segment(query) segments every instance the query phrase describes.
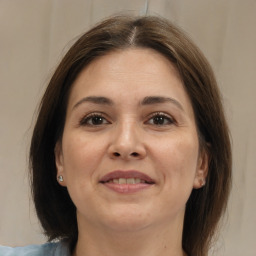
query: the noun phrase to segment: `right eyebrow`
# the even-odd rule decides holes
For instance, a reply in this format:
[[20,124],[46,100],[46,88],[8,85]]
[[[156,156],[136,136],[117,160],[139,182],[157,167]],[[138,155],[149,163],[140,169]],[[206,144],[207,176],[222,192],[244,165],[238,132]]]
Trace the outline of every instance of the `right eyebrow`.
[[91,96],[83,98],[76,103],[73,107],[74,110],[76,108],[83,103],[87,102],[101,105],[113,105],[113,101],[108,98],[100,96]]

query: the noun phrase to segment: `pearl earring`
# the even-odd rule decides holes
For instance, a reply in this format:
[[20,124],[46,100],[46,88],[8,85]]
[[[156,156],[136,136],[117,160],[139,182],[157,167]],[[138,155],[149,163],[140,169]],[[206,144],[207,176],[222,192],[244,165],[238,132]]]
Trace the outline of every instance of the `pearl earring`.
[[199,183],[200,187],[203,187],[205,184],[205,180],[204,179],[200,179]]
[[58,179],[59,182],[63,182],[64,180],[62,175],[60,175],[59,174]]

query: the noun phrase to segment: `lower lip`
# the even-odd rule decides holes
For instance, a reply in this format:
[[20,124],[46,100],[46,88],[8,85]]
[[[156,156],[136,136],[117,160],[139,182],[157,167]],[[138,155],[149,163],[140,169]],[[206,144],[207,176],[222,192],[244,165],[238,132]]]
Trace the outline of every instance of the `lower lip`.
[[106,183],[102,183],[103,185],[112,190],[116,192],[124,194],[135,193],[149,188],[152,187],[153,184],[142,183],[134,184],[124,184]]

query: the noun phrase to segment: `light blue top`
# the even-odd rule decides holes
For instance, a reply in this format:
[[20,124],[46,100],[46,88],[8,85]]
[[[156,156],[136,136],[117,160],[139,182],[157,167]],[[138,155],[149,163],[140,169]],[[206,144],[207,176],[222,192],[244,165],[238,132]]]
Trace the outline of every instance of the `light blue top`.
[[63,241],[55,243],[48,243],[41,245],[32,245],[21,247],[17,247],[11,248],[13,247],[0,246],[0,256],[70,256],[68,245]]

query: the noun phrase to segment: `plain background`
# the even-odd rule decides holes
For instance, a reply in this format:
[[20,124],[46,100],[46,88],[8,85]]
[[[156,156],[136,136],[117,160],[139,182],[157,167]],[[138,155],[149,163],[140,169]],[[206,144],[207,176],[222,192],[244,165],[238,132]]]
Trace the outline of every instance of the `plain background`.
[[255,116],[256,102],[255,98],[256,92],[256,0],[149,0],[147,5],[145,0],[0,0],[0,204],[0,243],[4,245],[16,246],[44,242],[45,238],[41,233],[41,229],[35,216],[33,205],[30,198],[28,179],[27,157],[35,109],[51,75],[59,61],[75,38],[94,24],[107,16],[124,11],[136,14],[143,14],[148,7],[148,14],[155,14],[163,16],[173,21],[185,30],[202,50],[214,68],[222,93],[227,116],[233,139],[233,168],[234,176],[232,193],[225,224],[213,255],[224,256],[256,256],[256,250],[256,152],[256,120]]

